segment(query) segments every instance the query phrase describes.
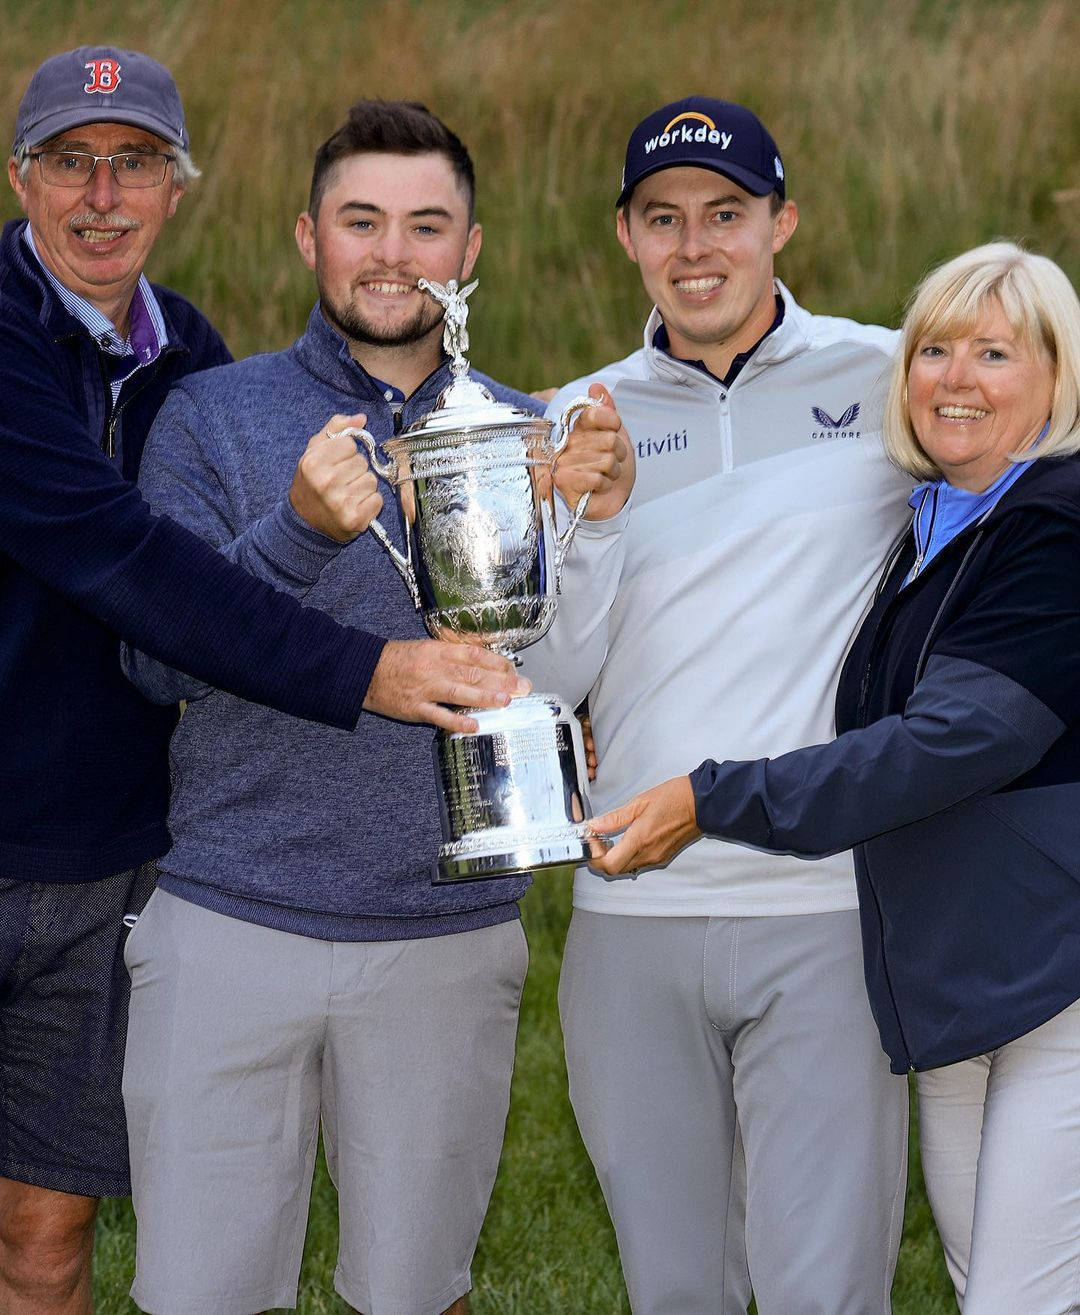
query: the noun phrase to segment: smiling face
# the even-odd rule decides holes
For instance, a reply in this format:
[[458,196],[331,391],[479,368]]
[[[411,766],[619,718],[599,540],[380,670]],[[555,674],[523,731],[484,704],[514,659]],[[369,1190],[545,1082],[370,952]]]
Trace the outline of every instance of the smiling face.
[[[25,178],[20,181],[14,158],[9,161],[9,180],[30,223],[38,253],[45,266],[64,286],[99,308],[125,335],[131,297],[152,248],[166,220],[173,215],[183,191],[173,180],[173,164],[169,165],[161,185],[144,189],[120,188],[107,164],[99,162],[85,187],[67,188],[44,183],[37,161],[31,160]],[[45,143],[41,149],[61,149],[103,156],[126,151],[150,150],[172,154],[172,147],[150,132],[122,124],[98,123],[78,127]]]
[[[470,225],[468,200],[446,156],[436,153],[413,155],[363,153],[340,161],[322,195],[316,219],[306,212],[297,221],[296,238],[304,262],[315,271],[324,315],[348,340],[358,361],[379,359],[375,373],[407,358],[412,367],[406,372],[419,383],[441,360],[443,306],[416,285],[420,276],[441,284],[468,279],[482,243],[479,225]],[[402,386],[389,372],[381,374],[389,382]]]
[[775,215],[769,197],[756,197],[712,170],[693,167],[672,167],[648,176],[637,185],[626,207],[617,216],[617,235],[629,257],[639,265],[644,287],[661,313],[674,354],[684,359],[702,359],[714,373],[723,377],[735,355],[752,347],[769,328],[775,316],[772,262],[794,231],[798,220],[795,204],[787,200]]
[[924,452],[952,485],[976,492],[986,490],[1010,465],[1010,454],[1026,450],[1038,437],[1049,416],[1054,394],[1055,368],[1043,346],[1033,347],[1013,330],[997,298],[989,298],[971,328],[955,336],[925,337],[917,341],[908,371],[907,388],[912,428]]

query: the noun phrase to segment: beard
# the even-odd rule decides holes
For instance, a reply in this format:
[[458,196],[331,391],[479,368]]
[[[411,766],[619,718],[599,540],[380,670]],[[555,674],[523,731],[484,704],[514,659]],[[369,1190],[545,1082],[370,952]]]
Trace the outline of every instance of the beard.
[[336,301],[321,287],[320,298],[323,311],[330,324],[349,340],[362,345],[380,347],[400,347],[422,341],[442,324],[445,309],[433,298],[425,297],[410,319],[383,326],[378,322],[364,317],[351,302]]

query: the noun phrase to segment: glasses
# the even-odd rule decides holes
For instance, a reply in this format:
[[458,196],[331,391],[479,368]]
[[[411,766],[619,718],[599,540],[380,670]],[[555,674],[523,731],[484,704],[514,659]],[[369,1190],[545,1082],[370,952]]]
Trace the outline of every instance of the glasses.
[[174,155],[158,152],[125,152],[107,156],[60,150],[43,150],[30,154],[30,158],[38,161],[42,179],[47,184],[69,188],[81,188],[89,183],[99,162],[107,162],[117,184],[125,188],[148,188],[160,185],[165,179],[168,164],[176,159]]

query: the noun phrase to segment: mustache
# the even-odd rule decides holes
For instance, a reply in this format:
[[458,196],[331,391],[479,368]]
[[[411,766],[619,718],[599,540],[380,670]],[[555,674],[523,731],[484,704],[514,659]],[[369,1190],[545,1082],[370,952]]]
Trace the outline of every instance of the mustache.
[[124,214],[119,211],[114,211],[104,215],[93,212],[83,212],[72,217],[69,221],[69,226],[72,230],[85,229],[113,229],[127,231],[142,228],[142,222],[135,218]]

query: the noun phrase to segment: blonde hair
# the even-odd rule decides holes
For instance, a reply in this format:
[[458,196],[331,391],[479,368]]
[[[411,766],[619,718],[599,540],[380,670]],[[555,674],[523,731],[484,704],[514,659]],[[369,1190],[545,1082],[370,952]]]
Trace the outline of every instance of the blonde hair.
[[1033,352],[1046,352],[1056,375],[1048,431],[1035,452],[1010,454],[1013,461],[1080,452],[1080,300],[1066,275],[1052,259],[1031,253],[1012,242],[998,241],[972,249],[934,269],[914,290],[902,326],[901,349],[893,367],[883,421],[884,444],[892,463],[918,479],[938,478],[941,473],[923,450],[912,426],[906,385],[912,359],[920,341],[962,336],[970,332],[990,300],[998,302],[1014,334]]

